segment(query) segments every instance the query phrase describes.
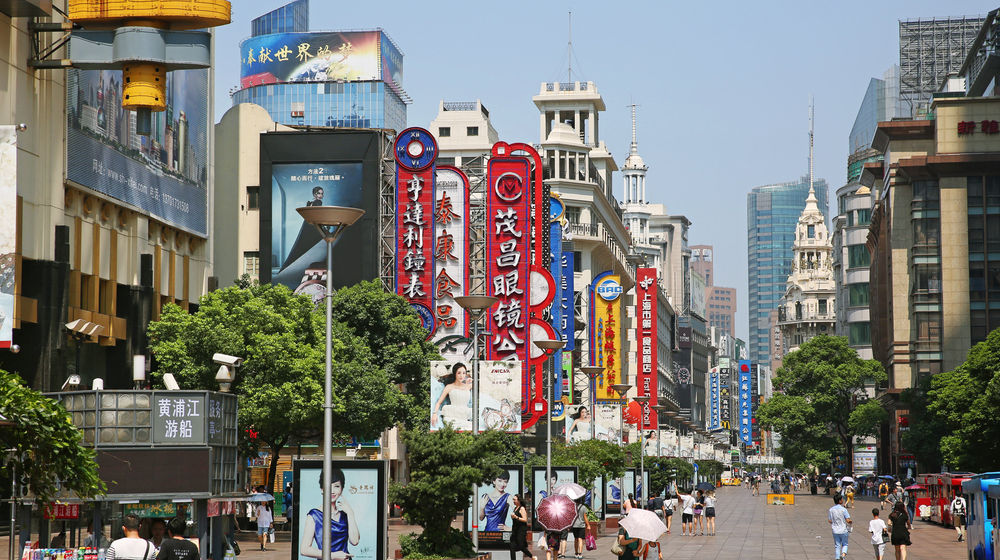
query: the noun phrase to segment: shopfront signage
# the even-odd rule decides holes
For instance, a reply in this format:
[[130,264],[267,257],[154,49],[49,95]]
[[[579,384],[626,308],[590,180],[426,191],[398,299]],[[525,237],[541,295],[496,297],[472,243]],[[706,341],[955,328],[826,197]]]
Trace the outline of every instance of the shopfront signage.
[[636,277],[637,281],[636,296],[636,335],[639,346],[637,354],[637,390],[639,395],[650,397],[648,402],[643,404],[642,419],[642,429],[649,430],[657,429],[657,414],[652,407],[657,404],[658,389],[657,316],[658,307],[657,302],[658,288],[656,268],[637,268]]
[[468,327],[464,309],[456,303],[454,297],[466,294],[469,278],[468,256],[469,252],[468,238],[469,216],[469,182],[465,174],[457,168],[449,166],[437,166],[436,171],[434,218],[434,277],[435,323],[434,341],[445,359],[465,357],[466,348],[469,344],[455,344],[467,337]]
[[431,334],[435,328],[434,238],[435,230],[435,177],[434,162],[437,156],[437,146],[432,134],[421,128],[408,128],[397,136],[394,147],[396,170],[396,290],[414,309],[421,319],[423,327]]

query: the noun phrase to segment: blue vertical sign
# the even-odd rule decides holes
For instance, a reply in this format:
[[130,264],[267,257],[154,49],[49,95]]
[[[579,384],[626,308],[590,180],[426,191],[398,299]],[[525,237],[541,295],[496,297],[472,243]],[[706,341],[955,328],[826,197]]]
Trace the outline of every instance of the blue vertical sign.
[[751,391],[752,376],[751,371],[751,362],[748,360],[740,360],[738,367],[739,415],[739,436],[741,441],[747,445],[752,445],[752,417],[751,406],[752,402]]
[[[562,227],[560,222],[564,209],[562,202],[558,197],[554,196],[550,200],[550,270],[555,286],[555,291],[550,310],[550,323],[556,333],[566,339],[563,333],[562,288]],[[553,356],[554,365],[553,396],[554,401],[562,400],[563,393],[563,383],[562,352],[556,352]]]
[[562,324],[558,331],[566,342],[565,351],[570,352],[575,350],[575,303],[574,298],[575,282],[575,257],[573,251],[562,251],[562,270],[559,284],[560,288],[561,302]]
[[720,428],[720,379],[719,368],[716,367],[711,370],[709,376],[709,393],[710,401],[709,421],[708,430],[715,430]]

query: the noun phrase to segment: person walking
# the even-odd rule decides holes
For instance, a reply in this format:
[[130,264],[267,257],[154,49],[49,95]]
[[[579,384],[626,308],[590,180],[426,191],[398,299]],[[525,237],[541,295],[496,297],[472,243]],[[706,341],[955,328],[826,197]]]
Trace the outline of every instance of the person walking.
[[622,554],[619,556],[620,560],[638,560],[637,552],[640,545],[640,539],[630,537],[624,527],[620,527],[618,534],[618,543],[622,549]]
[[528,548],[527,537],[527,530],[529,517],[521,495],[515,494],[513,498],[512,529],[510,540],[510,556],[511,560],[516,560],[516,553],[521,552],[523,556],[523,560],[538,560]]
[[265,545],[269,534],[273,529],[274,520],[273,515],[273,502],[261,502],[256,508],[257,526],[257,536],[261,551],[265,551]]
[[190,541],[186,540],[184,536],[187,528],[187,524],[185,519],[179,516],[171,519],[167,524],[167,533],[169,538],[163,541],[155,560],[198,560],[200,554],[197,545]]
[[910,532],[912,526],[904,505],[901,501],[897,501],[893,507],[893,511],[889,514],[888,522],[890,530],[891,542],[895,549],[896,560],[906,560],[906,547],[911,545],[910,536]]
[[673,515],[677,497],[675,494],[668,491],[662,505],[662,511],[664,522],[667,528],[666,533],[670,534],[671,529],[672,515]]
[[957,494],[950,504],[950,509],[954,526],[958,535],[958,541],[960,542],[964,540],[965,536],[965,530],[967,505],[964,497],[960,494]]
[[831,525],[835,547],[835,560],[843,560],[847,556],[850,527],[853,522],[847,509],[841,505],[843,499],[840,493],[836,493],[833,499],[835,504],[828,511],[828,521]]
[[884,554],[885,546],[888,540],[888,529],[885,521],[880,518],[880,508],[872,508],[872,514],[873,518],[869,523],[869,531],[872,535],[871,540],[874,550],[875,556],[875,560],[882,560]]
[[140,519],[136,514],[130,513],[125,515],[122,521],[122,530],[126,537],[114,540],[106,550],[105,557],[108,560],[151,560],[156,557],[157,549],[150,541],[140,538],[139,533]]
[[889,492],[889,488],[887,483],[883,480],[879,483],[878,492],[880,503],[880,509],[884,509],[888,499]]
[[698,535],[704,535],[704,516],[705,498],[703,490],[697,490],[696,502],[693,511],[694,524],[698,531]]
[[716,531],[715,521],[716,515],[716,507],[717,501],[715,493],[713,490],[709,490],[706,495],[704,504],[705,506],[704,512],[706,528],[710,536],[716,536]]
[[694,526],[693,519],[694,507],[696,502],[694,498],[688,493],[679,492],[678,497],[678,508],[682,510],[682,536],[689,535],[694,537]]
[[286,520],[286,530],[291,530],[293,521],[293,501],[292,484],[288,483],[283,494],[283,509]]
[[579,560],[583,558],[583,554],[586,534],[592,530],[588,515],[590,511],[583,502],[583,498],[576,499],[576,515],[572,524],[571,528],[574,539],[575,558]]

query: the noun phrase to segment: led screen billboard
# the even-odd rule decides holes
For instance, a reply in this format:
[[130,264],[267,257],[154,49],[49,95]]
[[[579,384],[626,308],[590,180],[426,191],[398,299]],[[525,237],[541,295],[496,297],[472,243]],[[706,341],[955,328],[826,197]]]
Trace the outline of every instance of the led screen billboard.
[[244,40],[241,44],[241,86],[246,87],[268,84],[294,82],[358,81],[380,80],[397,85],[402,85],[402,54],[381,31],[357,31],[282,33],[262,35]]
[[165,223],[201,236],[207,236],[207,178],[209,78],[209,70],[187,70],[168,72],[166,79],[166,111],[152,113],[151,135],[143,136],[136,134],[136,113],[122,108],[122,72],[113,70],[82,70],[70,68],[67,72],[67,101],[66,180],[97,191],[134,207]]

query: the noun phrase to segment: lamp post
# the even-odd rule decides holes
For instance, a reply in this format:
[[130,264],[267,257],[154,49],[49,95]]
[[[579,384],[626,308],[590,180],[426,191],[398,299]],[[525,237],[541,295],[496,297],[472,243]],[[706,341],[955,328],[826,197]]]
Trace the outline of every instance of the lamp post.
[[[637,431],[639,435],[640,472],[640,483],[642,486],[642,492],[640,495],[640,504],[646,504],[648,492],[644,478],[644,445],[642,417],[641,414],[637,424]],[[650,400],[649,396],[640,395],[632,398],[635,402],[639,403],[640,407],[644,409]]]
[[547,495],[551,495],[552,491],[551,482],[551,456],[552,430],[551,426],[552,418],[553,394],[554,361],[550,361],[555,352],[561,349],[565,346],[565,342],[561,340],[540,339],[532,342],[533,344],[544,352],[547,357],[546,362],[549,363],[549,374],[546,378],[547,384],[546,453],[546,475]]
[[322,508],[324,528],[322,543],[322,560],[330,560],[331,556],[330,544],[325,541],[329,539],[329,528],[331,520],[332,433],[333,429],[332,414],[332,309],[333,287],[332,279],[333,259],[333,246],[348,227],[353,224],[366,212],[362,209],[332,206],[309,206],[296,209],[305,221],[317,227],[327,245],[326,309],[326,362],[324,386],[323,428],[323,464],[322,468],[323,500]]
[[589,377],[590,383],[588,386],[588,391],[590,395],[591,416],[590,429],[590,439],[596,439],[596,386],[595,382],[596,376],[604,370],[603,366],[589,365],[580,367],[581,371]]
[[661,416],[665,414],[671,408],[667,405],[659,403],[651,406],[657,415],[656,429],[657,437],[657,457],[662,456],[662,449],[661,430],[660,426]]
[[[619,434],[620,444],[624,454],[624,421],[625,405],[624,396],[632,386],[630,384],[620,383],[611,385],[611,387],[618,395],[622,402],[622,406],[620,412],[620,436]],[[625,496],[623,481],[624,481],[624,474],[619,479],[620,501],[620,514],[623,513],[624,508],[623,508]]]
[[[490,296],[473,296],[456,296],[454,299],[468,314],[473,326],[473,347],[474,353],[472,361],[472,377],[473,381],[472,398],[472,428],[473,434],[478,434],[479,428],[479,321],[485,312],[497,302],[498,298]],[[474,518],[472,522],[473,535],[472,539],[474,548],[478,552],[478,542],[479,502],[478,489],[474,483],[472,492],[473,500],[473,512]]]

